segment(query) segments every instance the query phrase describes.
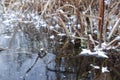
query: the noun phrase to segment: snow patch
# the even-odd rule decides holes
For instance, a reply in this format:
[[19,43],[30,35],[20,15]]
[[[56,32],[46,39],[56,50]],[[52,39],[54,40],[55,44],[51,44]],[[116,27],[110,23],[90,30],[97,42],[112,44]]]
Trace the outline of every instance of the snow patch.
[[[101,69],[102,73],[109,72],[108,68],[106,67],[102,67]],[[96,65],[91,64],[89,65],[95,69],[100,69],[100,66],[96,66]]]
[[79,54],[82,55],[98,55],[96,53],[92,52],[91,51],[87,49],[83,49],[81,53]]
[[12,38],[12,36],[5,36],[3,37],[7,39]]
[[98,55],[98,57],[108,58],[108,57],[105,52],[101,50],[97,50],[96,52],[93,52]]
[[55,37],[56,36],[52,35],[51,34],[50,39],[54,39]]
[[63,37],[61,36],[66,36],[66,34],[64,33],[60,33],[56,35]]
[[100,67],[98,66],[96,66],[92,64],[89,65],[91,66],[95,69],[100,69]]
[[91,52],[91,51],[87,49],[83,49],[81,53],[79,54],[82,55],[90,55],[98,57],[107,58],[108,58],[108,57],[104,51],[100,50],[94,51],[96,52]]
[[106,0],[104,1],[106,5],[109,5],[111,0]]
[[120,36],[118,36],[114,39],[119,40],[120,40]]
[[101,48],[100,49],[98,44],[94,49],[96,51],[97,50],[101,50],[106,49],[107,43],[105,42],[101,44]]
[[106,68],[108,67],[102,67],[102,73],[108,72],[110,71]]

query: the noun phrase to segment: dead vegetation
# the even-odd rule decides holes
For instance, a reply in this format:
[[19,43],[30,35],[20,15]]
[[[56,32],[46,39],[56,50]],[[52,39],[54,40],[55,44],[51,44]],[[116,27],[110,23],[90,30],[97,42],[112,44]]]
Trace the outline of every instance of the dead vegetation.
[[[17,11],[20,13],[17,15],[21,15],[22,12],[24,16],[24,17],[20,17],[24,24],[24,21],[32,21],[33,17],[32,18],[32,14],[34,14],[38,16],[38,24],[42,21],[40,20],[44,21],[48,29],[52,31],[57,34],[61,33],[65,33],[68,38],[80,39],[81,41],[81,46],[84,42],[85,41],[90,41],[94,46],[94,47],[99,44],[99,47],[101,47],[101,44],[104,42],[109,45],[106,45],[106,48],[111,46],[117,48],[119,47],[119,30],[120,15],[119,11],[120,1],[114,0],[107,1],[107,0],[103,1],[105,2],[104,6],[99,3],[104,3],[102,2],[91,0],[83,1],[85,0],[74,0],[76,1],[70,0],[43,0],[45,1],[39,0],[29,0],[31,1],[25,0],[26,1],[22,0],[21,1],[15,0],[6,0],[2,2],[2,5],[4,9],[4,13],[6,13],[12,11]],[[118,38],[118,40],[116,40],[117,44],[116,45],[112,45],[113,42],[114,44],[114,38],[115,40],[117,36]],[[41,25],[36,25],[36,24],[32,26],[36,28],[36,26],[41,27]],[[54,28],[57,24],[59,27],[59,29]],[[88,43],[86,43],[86,44],[89,49],[90,44]],[[104,12],[102,14],[100,11],[101,8]],[[29,18],[29,19],[25,17],[27,14]],[[101,23],[102,27],[100,29],[100,25]],[[34,21],[31,23],[34,24]],[[99,25],[98,23],[99,21]],[[26,28],[28,28],[27,26]],[[63,30],[60,30],[61,29]]]
[[[118,0],[5,0],[0,4],[3,6],[3,17],[5,22],[7,19],[4,15],[8,14],[10,16],[11,14],[15,14],[14,16],[20,19],[14,20],[17,24],[18,29],[13,31],[15,32],[14,33],[19,30],[23,31],[27,37],[31,39],[31,41],[35,41],[37,42],[30,45],[38,44],[36,49],[40,52],[40,48],[46,48],[42,42],[40,41],[45,41],[49,44],[48,46],[53,48],[53,52],[58,56],[57,58],[61,60],[62,57],[71,58],[78,57],[81,48],[86,48],[92,50],[90,51],[94,51],[94,49],[98,44],[100,48],[104,48],[102,49],[111,54],[112,53],[118,53],[120,57],[120,55],[119,50],[120,52],[120,8],[119,10],[120,5],[120,1]],[[111,79],[109,73],[108,75],[110,79],[105,79],[107,80],[114,80],[118,79],[119,76],[120,78],[120,72],[116,71],[117,68],[118,71],[118,67],[114,69],[113,68],[110,64],[117,66],[118,66],[120,66],[113,63],[116,62],[111,59],[117,59],[119,58],[112,55],[109,55],[110,58],[107,65],[109,66],[109,70],[113,69],[113,75],[117,75],[118,76],[113,79]],[[88,71],[86,67],[90,65],[89,60],[89,58],[86,59],[85,57],[80,58],[79,62],[82,67],[83,71]],[[97,77],[93,80],[100,80],[97,78],[102,78],[104,75],[104,79],[105,78],[105,74],[99,74],[101,75]],[[10,22],[14,23],[13,22],[13,20],[10,17]],[[111,49],[116,51],[112,52],[108,50],[112,50]],[[49,37],[54,36],[53,39]],[[77,49],[76,53],[74,50]],[[17,27],[13,25],[12,23],[13,27]],[[48,34],[46,38],[46,33]],[[79,73],[83,75],[80,71]],[[57,43],[61,42],[61,44]],[[105,43],[105,45],[101,44]],[[43,45],[42,46],[42,47],[39,46]],[[56,42],[53,41],[55,40]],[[95,60],[90,60],[93,61]],[[85,66],[84,68],[83,65]],[[82,59],[83,58],[83,62]]]

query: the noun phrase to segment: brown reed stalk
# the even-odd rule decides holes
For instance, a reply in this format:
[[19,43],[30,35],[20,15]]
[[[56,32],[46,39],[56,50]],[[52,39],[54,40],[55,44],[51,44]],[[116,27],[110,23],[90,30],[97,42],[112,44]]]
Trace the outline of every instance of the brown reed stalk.
[[99,19],[98,29],[99,31],[99,49],[101,47],[102,39],[103,26],[104,22],[104,0],[99,0],[99,17],[101,17],[101,19]]
[[81,34],[82,38],[84,34],[84,29],[83,24],[81,18],[81,14],[77,8],[76,10],[76,14],[78,18],[78,23],[79,23],[81,27],[80,31],[82,35]]
[[67,37],[69,38],[70,36],[69,30],[67,29],[64,21],[59,17],[58,16],[59,24],[61,24],[63,28],[65,31]]
[[71,2],[75,7],[74,10],[75,8],[75,13],[77,14],[75,14],[77,17],[77,23],[80,24],[81,28],[82,29],[78,30],[81,34],[82,38],[84,35],[84,28],[83,23],[81,18],[82,14],[81,14],[79,9],[80,5],[80,3],[83,1],[81,0],[70,0]]

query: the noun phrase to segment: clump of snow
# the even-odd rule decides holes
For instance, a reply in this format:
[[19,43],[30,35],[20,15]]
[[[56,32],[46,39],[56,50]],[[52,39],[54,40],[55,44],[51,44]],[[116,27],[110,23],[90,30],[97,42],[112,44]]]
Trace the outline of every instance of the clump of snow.
[[111,0],[106,0],[104,1],[106,5],[109,5]]
[[55,26],[56,29],[59,29],[60,27],[57,23]]
[[[110,45],[113,43],[118,40],[119,42],[120,38],[120,36],[116,36],[118,37],[115,37],[115,39],[108,43],[107,42],[103,42],[101,45],[101,47],[98,46],[100,45],[95,46],[94,49],[96,52],[97,50],[101,51],[105,49],[107,50],[111,49],[115,49],[117,47]],[[119,45],[119,43],[118,41],[118,45]]]
[[120,45],[120,42],[117,43]]
[[80,23],[79,25],[78,23],[77,28],[80,29],[81,27]]
[[71,33],[71,41],[74,45],[75,43],[75,33]]
[[75,44],[75,40],[73,39],[70,41],[74,44]]
[[50,30],[54,29],[54,27],[52,26],[50,26]]
[[110,71],[106,68],[108,67],[102,67],[102,73],[108,72]]
[[106,27],[110,30],[112,30],[112,26],[110,26]]
[[8,35],[4,36],[4,38],[8,39],[13,37],[11,36],[6,36]]
[[94,33],[97,34],[99,32],[96,30],[94,30]]
[[120,40],[120,36],[118,36],[114,39],[119,40]]
[[107,43],[105,42],[101,44],[101,48],[100,49],[98,45],[96,46],[95,46],[94,50],[96,51],[97,50],[101,50],[106,49]]
[[98,66],[96,66],[92,64],[89,65],[95,69],[100,69],[100,67]]
[[[106,67],[102,67],[101,69],[102,73],[109,72],[108,68]],[[95,69],[100,69],[100,66],[96,66],[96,65],[91,64],[89,65]]]
[[100,50],[96,50],[95,52],[91,52],[91,51],[87,49],[83,49],[81,53],[79,54],[82,55],[90,55],[98,57],[107,58],[108,58],[108,57],[104,51]]
[[63,37],[61,36],[66,36],[66,34],[64,33],[60,33],[56,35]]
[[101,50],[97,50],[97,51],[93,53],[97,54],[98,57],[108,58],[108,57],[105,52]]
[[51,34],[50,39],[54,39],[55,37],[56,36],[52,35]]
[[96,53],[92,52],[91,51],[87,49],[83,49],[81,53],[79,54],[82,55],[98,55]]
[[43,51],[44,49],[45,48],[40,48],[40,51]]
[[71,22],[75,23],[77,20],[77,16],[73,15],[70,17]]

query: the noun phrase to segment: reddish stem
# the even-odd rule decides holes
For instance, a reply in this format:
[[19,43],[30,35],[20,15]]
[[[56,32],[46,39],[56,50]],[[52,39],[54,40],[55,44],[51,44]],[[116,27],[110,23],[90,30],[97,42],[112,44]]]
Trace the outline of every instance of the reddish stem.
[[101,17],[101,20],[100,18],[98,26],[99,34],[99,49],[101,47],[102,39],[103,26],[104,20],[104,0],[99,0],[99,17]]

